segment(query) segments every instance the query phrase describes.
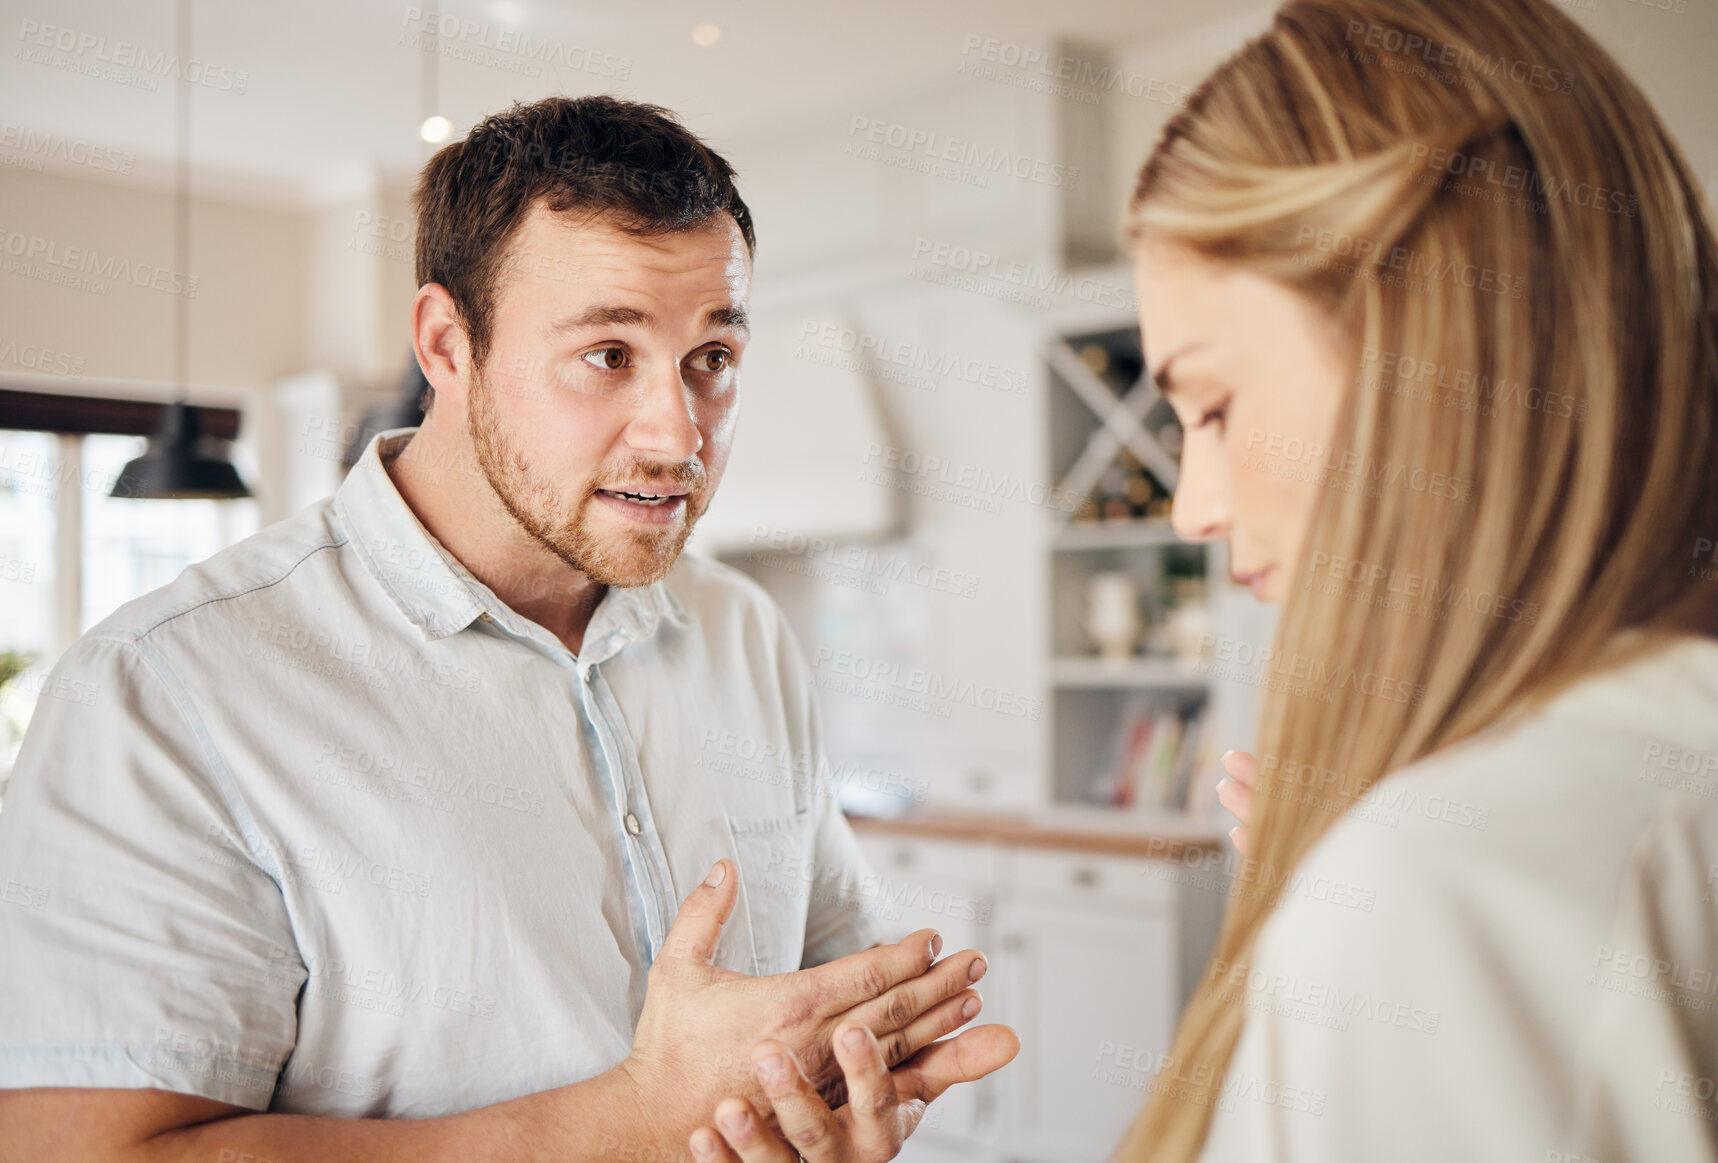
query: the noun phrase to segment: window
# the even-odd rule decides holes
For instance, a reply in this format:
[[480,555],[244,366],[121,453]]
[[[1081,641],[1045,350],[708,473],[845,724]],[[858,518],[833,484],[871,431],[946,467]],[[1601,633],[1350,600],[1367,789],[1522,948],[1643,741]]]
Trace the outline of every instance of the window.
[[142,454],[147,441],[141,437],[90,435],[83,439],[83,478],[88,486],[83,493],[82,546],[82,596],[79,631],[84,632],[122,604],[170,582],[188,566],[210,556],[257,530],[257,506],[253,500],[140,500],[108,497],[108,492],[128,461]]
[[47,433],[0,430],[0,653],[20,652],[35,659],[28,669],[0,688],[0,772],[8,770],[41,682],[57,652],[55,620],[55,472],[58,460],[57,437]]
[[[125,603],[171,581],[188,566],[257,531],[258,511],[254,500],[131,500],[107,496],[127,461],[143,453],[145,437],[108,435],[70,436],[0,429],[0,654],[17,651],[32,657],[30,667],[0,689],[0,788],[9,771],[25,726],[53,663],[72,640]],[[79,531],[79,545],[70,569],[58,541],[62,528]]]

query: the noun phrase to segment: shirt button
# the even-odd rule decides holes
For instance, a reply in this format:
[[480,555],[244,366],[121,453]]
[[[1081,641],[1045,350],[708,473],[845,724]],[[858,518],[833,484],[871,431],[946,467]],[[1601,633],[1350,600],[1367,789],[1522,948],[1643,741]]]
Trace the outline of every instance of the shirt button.
[[641,825],[635,814],[628,812],[625,818],[625,825],[629,833],[637,837],[641,832]]

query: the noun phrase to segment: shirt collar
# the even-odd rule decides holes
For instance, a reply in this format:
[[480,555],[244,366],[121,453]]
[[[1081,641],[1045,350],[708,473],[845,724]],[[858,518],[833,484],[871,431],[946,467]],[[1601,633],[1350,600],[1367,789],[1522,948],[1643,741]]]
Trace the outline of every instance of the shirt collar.
[[[399,493],[384,465],[401,451],[417,431],[416,427],[386,430],[374,437],[337,491],[334,505],[367,572],[374,576],[402,614],[429,640],[451,636],[486,614],[508,632],[561,649],[561,644],[548,630],[515,612],[459,562],[421,523]],[[690,616],[663,580],[641,587],[608,587],[585,632],[581,661],[592,665],[614,655],[625,645],[652,637],[664,621],[683,628],[691,624]]]

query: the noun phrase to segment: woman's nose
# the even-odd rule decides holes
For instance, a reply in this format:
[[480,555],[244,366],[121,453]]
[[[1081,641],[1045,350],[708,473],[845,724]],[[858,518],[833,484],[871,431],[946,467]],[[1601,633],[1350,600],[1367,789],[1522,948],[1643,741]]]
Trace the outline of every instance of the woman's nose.
[[[1205,542],[1226,538],[1230,528],[1229,483],[1220,443],[1213,440],[1190,439],[1185,442],[1171,509],[1171,525],[1178,537],[1189,542]],[[1206,449],[1207,444],[1217,445]]]

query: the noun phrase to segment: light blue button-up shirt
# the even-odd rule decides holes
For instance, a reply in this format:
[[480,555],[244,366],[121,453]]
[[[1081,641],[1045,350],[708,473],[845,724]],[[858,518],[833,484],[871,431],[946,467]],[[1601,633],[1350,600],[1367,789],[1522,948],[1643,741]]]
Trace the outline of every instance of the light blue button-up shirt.
[[385,467],[414,430],[379,436],[334,496],[206,561],[92,628],[56,666],[23,744],[0,821],[0,1030],[0,1086],[158,1087],[260,1109],[340,1116],[434,1116],[575,1082],[610,1068],[628,1053],[650,966],[683,898],[721,856],[738,864],[742,896],[718,949],[717,964],[754,975],[780,972],[855,952],[883,938],[877,888],[834,801],[806,667],[776,607],[736,571],[687,555],[661,583],[604,594],[575,657],[552,633],[508,608],[428,534],[395,489]]

